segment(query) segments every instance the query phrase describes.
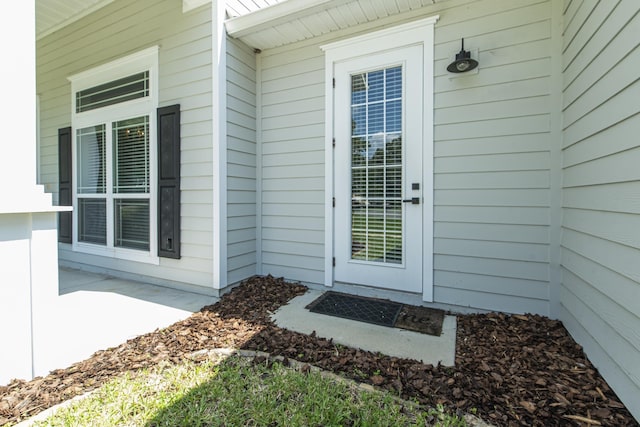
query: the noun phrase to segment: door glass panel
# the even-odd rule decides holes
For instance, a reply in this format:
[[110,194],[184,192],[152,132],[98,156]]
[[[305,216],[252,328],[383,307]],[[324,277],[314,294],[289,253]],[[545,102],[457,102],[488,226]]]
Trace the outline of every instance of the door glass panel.
[[390,68],[352,75],[351,80],[351,125],[352,129],[351,144],[351,190],[352,194],[351,217],[351,259],[365,261],[398,264],[403,262],[402,225],[402,67],[398,66]]

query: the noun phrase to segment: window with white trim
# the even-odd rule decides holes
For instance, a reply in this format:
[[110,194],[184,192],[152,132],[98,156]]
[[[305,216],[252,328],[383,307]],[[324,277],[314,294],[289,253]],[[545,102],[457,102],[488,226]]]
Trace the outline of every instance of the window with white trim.
[[74,169],[73,182],[74,191],[73,242],[75,250],[97,254],[142,261],[157,262],[157,236],[156,201],[156,143],[155,126],[157,102],[157,46],[71,77],[72,91],[73,165]]

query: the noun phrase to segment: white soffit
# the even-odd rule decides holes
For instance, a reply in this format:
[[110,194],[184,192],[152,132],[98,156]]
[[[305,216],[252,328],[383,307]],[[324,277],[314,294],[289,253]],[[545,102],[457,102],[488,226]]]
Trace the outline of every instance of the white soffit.
[[226,0],[226,7],[227,13],[229,17],[235,17],[245,15],[252,12],[280,3],[287,0]]
[[105,6],[114,1],[112,0],[36,0],[36,38],[40,39]]
[[[433,5],[436,0],[409,0],[399,1],[377,0],[286,0],[280,3],[245,14],[228,19],[225,24],[228,34],[232,37],[240,39],[249,46],[260,49],[272,48],[307,39],[313,38],[330,32],[337,31],[394,15],[406,13]],[[437,0],[441,2],[446,0]]]
[[[115,0],[35,0],[36,10],[36,38],[40,39],[72,23],[97,10],[113,2]],[[229,17],[233,17],[242,16],[277,4],[288,0],[227,0],[226,9]],[[216,0],[182,0],[183,14],[211,2]]]

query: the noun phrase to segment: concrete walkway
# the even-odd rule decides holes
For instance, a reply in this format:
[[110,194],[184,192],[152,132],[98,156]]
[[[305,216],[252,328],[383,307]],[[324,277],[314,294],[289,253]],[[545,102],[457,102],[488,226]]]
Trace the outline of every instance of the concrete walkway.
[[[59,268],[59,295],[51,300],[45,312],[34,313],[34,325],[41,325],[35,336],[39,344],[35,347],[47,350],[34,353],[34,367],[36,376],[44,375],[54,369],[67,367],[90,356],[97,351],[117,346],[129,339],[167,326],[186,318],[206,305],[212,304],[218,300],[213,297],[75,270]],[[278,310],[273,317],[278,326],[310,335],[314,330],[319,337],[333,338],[334,342],[366,350],[435,364],[439,362],[446,366],[453,366],[455,359],[456,320],[454,316],[445,316],[442,335],[438,337],[308,312],[304,307],[321,295],[320,291],[310,290]]]
[[321,295],[322,291],[310,290],[305,294],[295,298],[275,312],[272,318],[278,326],[301,333],[309,334],[315,331],[317,336],[329,339],[334,338],[332,342],[373,352],[378,352],[391,356],[412,359],[435,365],[440,362],[443,366],[453,366],[455,362],[456,324],[455,316],[446,315],[443,322],[442,334],[438,337],[396,328],[380,326],[311,312],[304,308]]
[[75,270],[59,268],[59,295],[50,302],[47,313],[34,313],[34,316],[48,316],[44,319],[34,319],[34,325],[45,325],[46,331],[38,335],[38,339],[46,342],[47,351],[41,351],[34,355],[35,375],[45,375],[51,370],[65,367],[89,357],[96,351],[119,345],[129,339],[170,325],[187,317],[206,305],[213,304],[217,299],[213,297],[187,292]]

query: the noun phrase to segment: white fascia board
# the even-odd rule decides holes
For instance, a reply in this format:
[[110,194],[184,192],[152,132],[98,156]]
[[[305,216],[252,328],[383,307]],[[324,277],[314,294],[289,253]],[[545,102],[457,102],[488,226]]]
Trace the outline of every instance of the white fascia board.
[[225,26],[228,34],[235,38],[243,37],[305,16],[309,16],[319,12],[325,10],[353,1],[354,0],[289,0],[252,12],[248,14],[232,18],[225,22]]

